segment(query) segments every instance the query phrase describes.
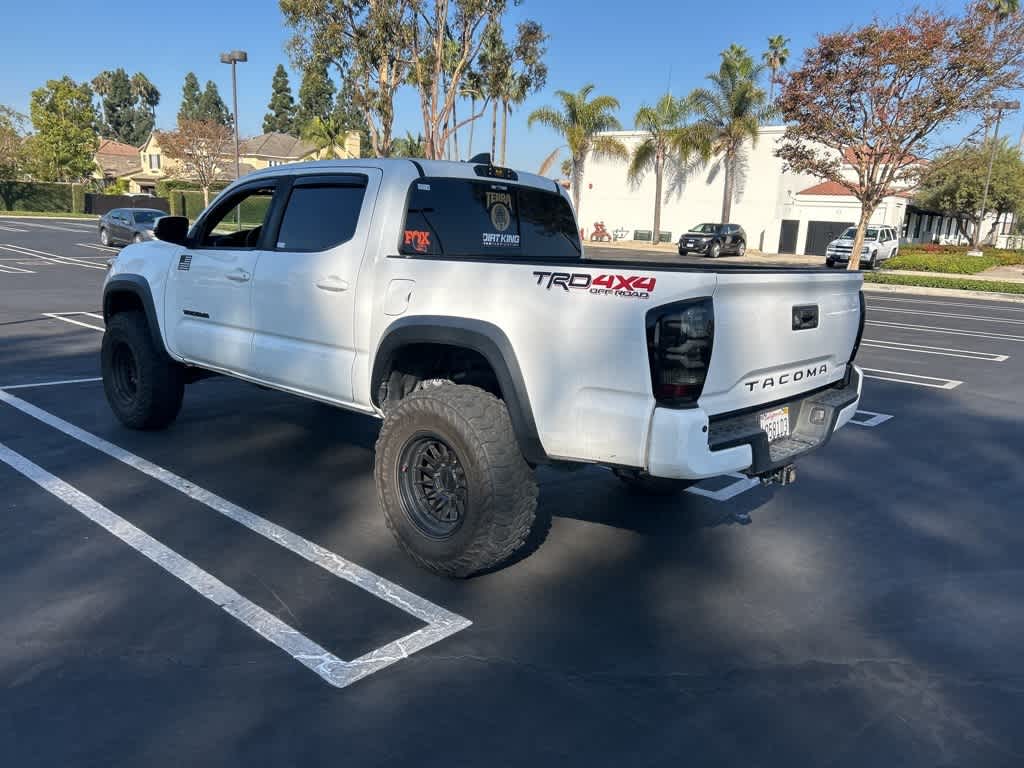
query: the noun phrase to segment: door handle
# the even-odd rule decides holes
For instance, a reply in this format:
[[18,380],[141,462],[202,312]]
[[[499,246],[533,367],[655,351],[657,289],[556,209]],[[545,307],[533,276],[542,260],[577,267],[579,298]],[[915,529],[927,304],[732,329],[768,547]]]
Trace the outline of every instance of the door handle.
[[349,281],[334,276],[329,277],[319,280],[315,284],[319,289],[331,292],[343,292],[349,288]]
[[248,282],[251,278],[251,274],[240,268],[226,274],[226,278],[235,282]]

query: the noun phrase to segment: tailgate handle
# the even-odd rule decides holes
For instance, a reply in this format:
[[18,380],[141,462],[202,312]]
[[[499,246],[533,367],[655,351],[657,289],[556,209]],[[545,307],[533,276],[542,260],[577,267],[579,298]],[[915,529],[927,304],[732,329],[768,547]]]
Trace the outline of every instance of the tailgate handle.
[[817,305],[798,305],[792,307],[792,330],[797,331],[797,330],[812,329],[818,327],[819,310]]

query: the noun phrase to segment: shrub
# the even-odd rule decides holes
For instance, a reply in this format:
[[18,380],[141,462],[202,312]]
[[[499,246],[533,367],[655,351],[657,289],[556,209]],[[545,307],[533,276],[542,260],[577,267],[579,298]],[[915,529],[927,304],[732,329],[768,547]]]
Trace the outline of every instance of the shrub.
[[965,279],[923,274],[919,275],[897,275],[881,273],[868,273],[864,275],[864,282],[871,283],[916,286],[948,289],[1006,293],[1024,295],[1024,283],[975,279]]
[[[56,183],[7,181],[0,181],[0,210],[15,211],[72,212],[74,203],[72,185]],[[74,210],[84,210],[84,193],[81,199],[82,208]]]

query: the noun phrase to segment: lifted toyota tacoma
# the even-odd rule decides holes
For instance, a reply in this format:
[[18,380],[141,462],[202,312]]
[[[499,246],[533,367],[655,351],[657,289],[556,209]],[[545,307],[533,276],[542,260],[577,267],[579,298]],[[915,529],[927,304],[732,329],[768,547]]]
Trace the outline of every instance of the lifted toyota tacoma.
[[547,463],[603,465],[638,493],[674,493],[703,478],[735,471],[777,482],[791,480],[793,459],[822,445],[855,414],[863,378],[853,362],[864,324],[860,275],[809,269],[600,261],[585,259],[567,193],[550,179],[493,166],[485,155],[467,163],[399,159],[331,161],[276,167],[248,175],[227,187],[193,223],[173,215],[157,221],[154,240],[127,247],[113,260],[103,290],[102,373],[106,397],[116,417],[131,429],[163,429],[178,415],[186,385],[210,374],[222,374],[383,419],[376,447],[375,478],[381,509],[400,546],[422,567],[463,578],[504,563],[522,546],[534,523],[538,492],[533,469]]

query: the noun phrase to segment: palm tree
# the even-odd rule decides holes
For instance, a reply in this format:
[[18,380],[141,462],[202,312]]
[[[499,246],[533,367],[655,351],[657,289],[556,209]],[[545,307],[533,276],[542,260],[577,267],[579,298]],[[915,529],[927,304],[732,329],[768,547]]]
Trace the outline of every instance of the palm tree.
[[774,108],[767,102],[767,93],[756,84],[764,65],[756,65],[740,46],[734,46],[722,53],[722,62],[718,72],[707,75],[712,87],[694,89],[689,99],[698,118],[692,127],[694,137],[707,156],[721,155],[724,168],[724,183],[722,213],[722,223],[729,223],[737,173],[744,156],[743,145],[747,140],[756,145],[760,124],[774,113]]
[[674,98],[671,94],[664,94],[654,106],[642,105],[635,115],[635,126],[644,133],[643,140],[633,149],[627,174],[629,182],[636,185],[652,170],[655,178],[654,223],[654,242],[658,242],[660,230],[663,181],[667,164],[674,160],[683,162],[699,148],[688,128],[682,124],[692,109],[686,100]]
[[338,147],[343,146],[346,136],[346,130],[344,124],[334,113],[325,117],[319,115],[312,118],[302,132],[302,138],[312,143],[317,147],[319,159],[341,159]]
[[770,90],[769,103],[774,104],[774,93],[777,77],[777,73],[786,63],[789,57],[790,52],[787,46],[789,39],[781,35],[776,35],[768,38],[768,50],[762,54],[763,63],[771,70]]
[[563,137],[565,144],[555,149],[543,163],[539,172],[543,175],[556,160],[563,147],[567,147],[570,153],[572,165],[571,181],[574,207],[579,212],[580,189],[587,155],[591,153],[597,158],[610,158],[627,159],[629,154],[624,144],[617,138],[600,134],[604,132],[621,129],[621,125],[613,113],[620,108],[618,100],[606,95],[591,96],[595,86],[589,83],[575,93],[559,89],[555,94],[561,103],[560,108],[542,107],[533,111],[528,118],[528,128],[538,123],[552,129]]

